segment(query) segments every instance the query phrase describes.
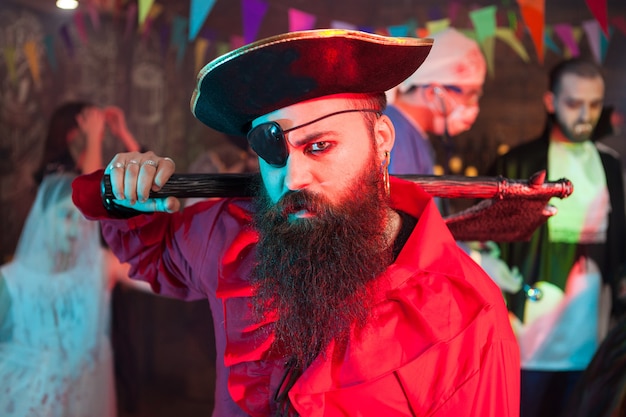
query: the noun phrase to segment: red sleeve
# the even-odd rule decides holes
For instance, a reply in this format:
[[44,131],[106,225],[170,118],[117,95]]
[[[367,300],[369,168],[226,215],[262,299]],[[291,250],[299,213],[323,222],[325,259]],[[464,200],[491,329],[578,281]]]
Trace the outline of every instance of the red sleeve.
[[101,193],[101,181],[103,176],[104,170],[99,170],[89,174],[79,176],[72,182],[72,198],[75,205],[83,214],[87,218],[91,220],[97,220],[111,218],[103,205]]

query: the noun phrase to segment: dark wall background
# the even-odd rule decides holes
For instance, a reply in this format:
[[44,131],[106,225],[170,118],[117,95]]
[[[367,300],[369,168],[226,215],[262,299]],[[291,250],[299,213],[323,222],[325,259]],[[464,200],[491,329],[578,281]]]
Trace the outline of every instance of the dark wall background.
[[[172,45],[163,48],[163,39],[176,16],[189,17],[189,1],[169,0],[157,2],[163,6],[163,12],[154,22],[148,35],[137,34],[136,27],[129,36],[125,36],[125,14],[100,13],[100,28],[96,30],[85,16],[88,41],[82,42],[73,21],[73,14],[55,9],[52,0],[3,0],[0,4],[0,52],[15,47],[15,77],[9,73],[5,55],[0,55],[0,228],[0,259],[7,260],[12,253],[35,192],[31,175],[40,158],[48,118],[56,106],[69,99],[86,99],[102,105],[115,104],[125,109],[130,128],[142,144],[160,154],[173,156],[181,173],[205,150],[218,146],[226,138],[203,125],[190,115],[189,102],[196,75],[193,43],[188,44],[182,62],[176,60],[177,49]],[[540,133],[544,122],[544,113],[541,97],[545,88],[547,70],[563,56],[546,49],[544,63],[539,63],[530,36],[524,33],[521,39],[531,59],[526,63],[503,41],[495,41],[495,76],[486,80],[479,118],[472,130],[454,139],[456,151],[465,166],[474,165],[481,174],[493,159],[500,144],[516,145]],[[421,27],[429,20],[446,16],[449,3],[433,0],[317,0],[268,0],[268,11],[261,24],[258,38],[288,31],[288,9],[292,7],[318,16],[316,27],[328,27],[333,20],[344,21],[361,27],[380,28],[404,24],[413,18]],[[200,33],[211,38],[205,62],[215,57],[233,35],[242,35],[241,1],[217,0]],[[614,29],[603,65],[607,78],[607,101],[623,113],[626,109],[626,39],[622,32]],[[545,24],[567,23],[577,26],[593,17],[584,0],[546,0]],[[451,26],[459,28],[472,28],[467,11],[490,5],[497,5],[499,26],[507,26],[506,12],[513,11],[522,25],[521,16],[514,0],[456,1],[461,7]],[[42,75],[41,84],[35,84],[22,49],[30,39],[40,45],[37,53]],[[622,0],[607,0],[610,17],[626,16],[626,3]],[[42,46],[45,38],[52,35],[57,67],[52,67]],[[69,51],[59,34],[59,29],[66,24],[73,42],[73,54]],[[122,148],[111,138],[106,139],[105,160]],[[584,34],[579,43],[582,56],[593,58]]]

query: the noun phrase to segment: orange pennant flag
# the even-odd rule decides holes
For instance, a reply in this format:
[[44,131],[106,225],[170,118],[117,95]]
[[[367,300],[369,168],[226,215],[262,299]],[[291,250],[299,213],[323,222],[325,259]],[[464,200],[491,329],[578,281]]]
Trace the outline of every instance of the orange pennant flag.
[[33,40],[26,42],[23,47],[30,71],[36,86],[39,87],[41,86],[41,74],[38,56],[37,45]]
[[543,64],[544,54],[544,32],[545,10],[545,0],[517,0],[524,22],[530,33],[535,47],[539,62]]

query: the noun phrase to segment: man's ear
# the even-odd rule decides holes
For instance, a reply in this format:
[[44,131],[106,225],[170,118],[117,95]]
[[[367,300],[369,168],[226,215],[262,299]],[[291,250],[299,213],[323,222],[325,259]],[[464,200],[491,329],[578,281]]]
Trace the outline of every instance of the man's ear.
[[544,104],[548,113],[552,114],[555,113],[555,106],[554,102],[555,100],[555,96],[553,92],[549,91],[548,91],[544,93],[543,98]]
[[453,110],[454,104],[450,102],[449,96],[447,94],[445,89],[441,85],[435,84],[431,84],[423,87],[423,93],[427,102],[432,110],[438,114],[442,114],[446,116]]
[[375,136],[377,149],[382,153],[386,152],[390,152],[394,144],[395,140],[395,129],[392,122],[389,117],[383,114],[376,121],[374,128],[374,134]]

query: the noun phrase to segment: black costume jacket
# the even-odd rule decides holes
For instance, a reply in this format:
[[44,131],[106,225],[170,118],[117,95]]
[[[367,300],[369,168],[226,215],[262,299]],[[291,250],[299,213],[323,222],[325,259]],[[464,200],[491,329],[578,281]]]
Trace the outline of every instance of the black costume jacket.
[[[501,244],[501,257],[510,267],[517,266],[526,282],[531,285],[539,280],[548,281],[563,289],[571,268],[580,254],[595,260],[601,271],[603,281],[611,285],[613,297],[613,314],[619,315],[626,311],[626,306],[620,304],[616,298],[617,291],[616,287],[626,260],[626,220],[622,171],[620,162],[615,151],[601,144],[596,144],[605,172],[611,207],[607,233],[606,244],[577,244],[549,242],[547,224],[543,225],[536,231],[528,242],[520,242]],[[549,129],[547,128],[541,137],[516,147],[506,154],[498,158],[490,171],[490,175],[502,175],[508,178],[528,179],[535,173],[548,168]],[[508,297],[509,309],[522,319],[525,301],[525,293],[521,291]]]

